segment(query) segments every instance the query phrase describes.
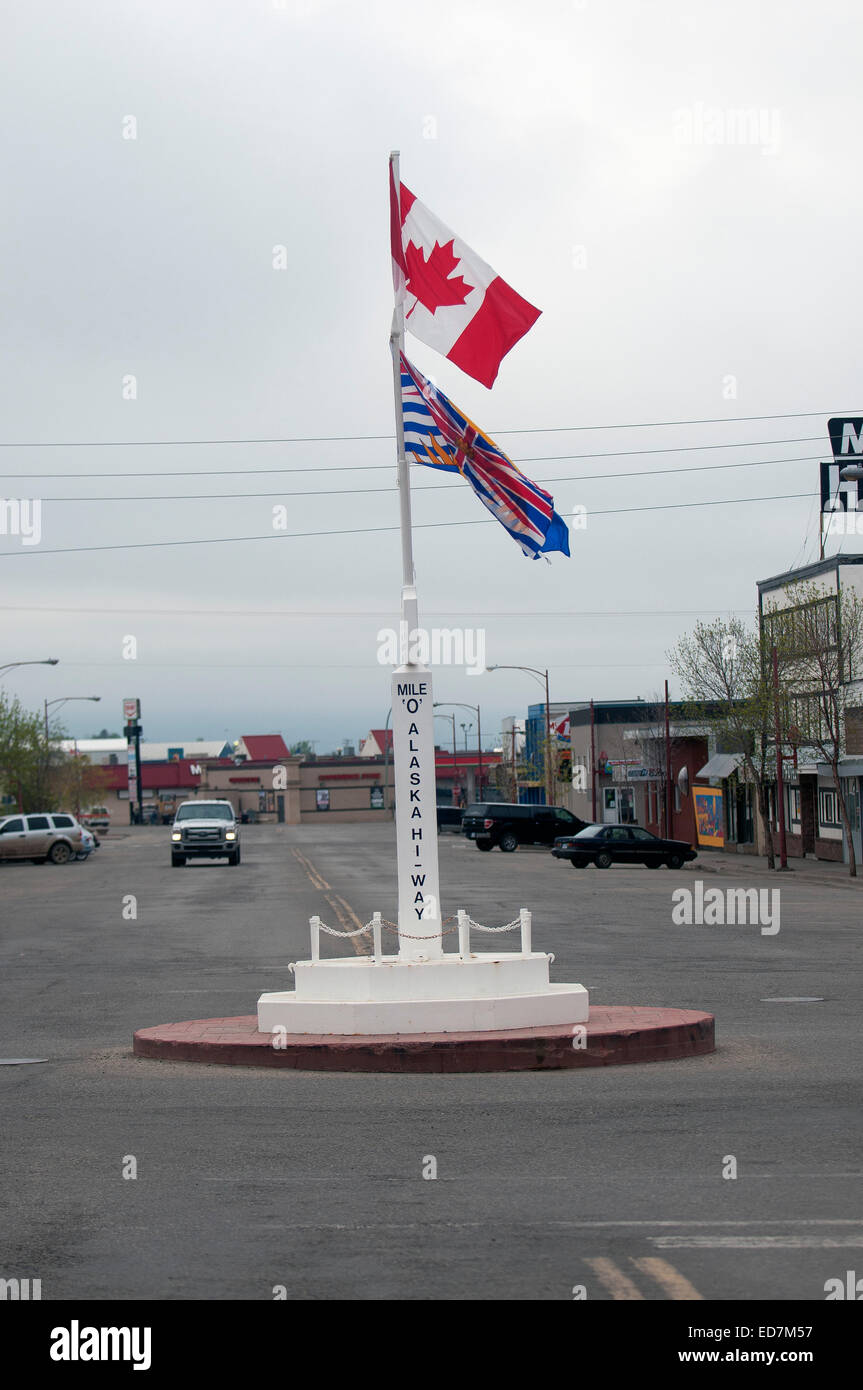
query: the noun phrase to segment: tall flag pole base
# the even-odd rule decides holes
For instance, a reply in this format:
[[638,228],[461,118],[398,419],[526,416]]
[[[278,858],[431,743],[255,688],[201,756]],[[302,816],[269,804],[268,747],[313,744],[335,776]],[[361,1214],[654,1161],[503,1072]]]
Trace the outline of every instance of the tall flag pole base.
[[293,967],[295,990],[263,993],[257,1002],[258,1032],[347,1036],[493,1031],[582,1024],[588,1021],[589,998],[587,990],[579,984],[549,982],[550,955],[537,951],[475,953],[468,951],[449,952],[431,960],[416,961],[393,955],[357,956],[295,962]]

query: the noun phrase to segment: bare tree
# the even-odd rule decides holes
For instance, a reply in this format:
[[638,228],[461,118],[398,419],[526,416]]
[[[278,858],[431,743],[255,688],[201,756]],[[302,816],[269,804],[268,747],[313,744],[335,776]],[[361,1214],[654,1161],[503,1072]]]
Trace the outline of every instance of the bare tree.
[[855,686],[863,677],[863,602],[853,589],[842,588],[835,592],[815,583],[799,581],[787,589],[782,609],[770,608],[765,613],[765,643],[776,647],[783,678],[786,729],[795,727],[795,740],[829,764],[849,854],[849,876],[857,876],[855,851],[850,817],[840,767],[845,748],[846,724],[849,708],[859,704],[860,695]]
[[716,730],[741,756],[756,793],[769,867],[775,868],[769,801],[769,777],[772,761],[769,731],[770,727],[772,691],[761,636],[734,617],[726,621],[719,618],[710,623],[699,622],[691,634],[681,639],[667,657],[682,683],[687,698],[694,702],[694,712],[711,704],[711,722]]
[[661,799],[661,811],[660,822],[664,827],[665,836],[672,836],[672,818],[670,810],[671,784],[668,778],[668,768],[673,765],[674,753],[683,748],[683,741],[670,735],[666,742],[665,721],[665,695],[655,691],[648,704],[645,722],[639,725],[638,734],[642,760],[647,766],[651,780],[659,784]]

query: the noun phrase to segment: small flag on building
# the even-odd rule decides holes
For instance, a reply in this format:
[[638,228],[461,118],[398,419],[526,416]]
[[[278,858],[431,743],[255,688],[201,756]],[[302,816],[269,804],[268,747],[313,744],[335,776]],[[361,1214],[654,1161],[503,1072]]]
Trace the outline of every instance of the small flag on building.
[[502,359],[536,321],[541,312],[516,293],[488,264],[441,222],[402,184],[397,188],[390,168],[392,268],[397,302],[404,304],[405,328],[488,388],[493,385]]
[[401,353],[401,383],[406,455],[422,465],[461,474],[491,513],[518,543],[525,554],[534,558],[543,552],[558,551],[570,555],[567,525],[555,511],[552,496],[524,475],[511,460],[436,387],[430,382]]

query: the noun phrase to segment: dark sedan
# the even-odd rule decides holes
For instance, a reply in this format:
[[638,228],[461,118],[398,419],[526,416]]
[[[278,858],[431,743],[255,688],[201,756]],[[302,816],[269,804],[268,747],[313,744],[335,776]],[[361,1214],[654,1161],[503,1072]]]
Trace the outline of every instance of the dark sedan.
[[663,864],[674,870],[680,869],[684,863],[696,859],[696,851],[687,842],[659,838],[639,826],[607,824],[589,826],[575,836],[558,837],[551,852],[557,858],[567,860],[576,868],[583,868],[592,863],[598,868],[607,869],[613,864],[639,864],[655,870]]

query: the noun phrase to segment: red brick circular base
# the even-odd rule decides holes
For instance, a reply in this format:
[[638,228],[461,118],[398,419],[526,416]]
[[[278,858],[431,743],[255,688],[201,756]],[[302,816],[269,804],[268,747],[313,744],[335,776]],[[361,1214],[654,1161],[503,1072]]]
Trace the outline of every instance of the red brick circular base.
[[361,1072],[491,1072],[591,1067],[675,1059],[711,1053],[715,1047],[713,1016],[701,1011],[629,1006],[591,1007],[588,1024],[565,1028],[559,1026],[473,1034],[452,1033],[379,1036],[291,1035],[282,1036],[258,1033],[256,1016],[197,1020],[142,1029],[133,1034],[133,1051],[138,1056],[163,1060],[254,1066],[285,1067],[308,1071]]

